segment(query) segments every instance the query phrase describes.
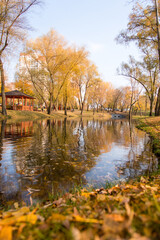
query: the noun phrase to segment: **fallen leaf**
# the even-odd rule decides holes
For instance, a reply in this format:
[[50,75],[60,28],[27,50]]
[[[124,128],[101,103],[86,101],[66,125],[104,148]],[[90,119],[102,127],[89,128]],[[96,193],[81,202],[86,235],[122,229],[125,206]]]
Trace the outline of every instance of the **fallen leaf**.
[[72,221],[76,222],[80,222],[91,223],[103,224],[103,220],[92,219],[84,218],[78,215],[73,215],[73,217]]
[[0,240],[12,240],[12,234],[13,228],[10,226],[6,226],[2,228],[0,232]]

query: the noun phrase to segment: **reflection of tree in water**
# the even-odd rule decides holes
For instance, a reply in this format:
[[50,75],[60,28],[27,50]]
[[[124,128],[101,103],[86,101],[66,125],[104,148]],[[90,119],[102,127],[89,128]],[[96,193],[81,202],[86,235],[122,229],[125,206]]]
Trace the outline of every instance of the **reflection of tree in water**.
[[1,122],[0,133],[0,184],[1,182],[0,187],[0,199],[2,198],[1,194],[2,196],[2,191],[1,187],[2,189],[2,184],[4,181],[4,175],[2,173],[2,162],[1,164],[2,159],[3,145],[4,134],[5,130],[5,126],[6,120],[4,120]]
[[[141,151],[139,151],[139,148],[142,146],[138,144],[141,142],[139,141],[137,131],[140,131],[133,127],[133,126],[132,122],[129,122],[129,126],[130,144],[130,149],[128,153],[128,161],[122,164],[119,164],[117,167],[117,172],[119,176],[123,175],[126,176],[126,175],[130,177],[131,178],[138,176],[142,174],[148,174],[152,172],[157,170],[158,166],[158,162],[156,157],[155,156],[152,152],[152,148],[151,139],[145,133],[145,137],[141,140],[143,140],[143,150]],[[142,152],[139,155],[138,152]]]
[[[16,185],[13,181],[12,174],[13,165],[12,167],[12,161],[10,161],[10,159],[7,153],[6,142],[5,143],[6,129],[6,120],[3,120],[0,125],[0,201],[2,206],[4,201],[4,204],[6,199],[6,198],[11,199],[17,199],[22,194],[16,190],[19,189],[19,184],[17,181]],[[5,154],[7,159],[4,162],[3,155],[4,154]]]
[[[19,197],[24,199],[27,194],[27,188],[32,192],[32,189],[40,189],[40,191],[33,191],[32,198],[44,198],[49,192],[54,193],[61,190],[67,190],[72,187],[81,183],[85,184],[86,180],[84,175],[95,166],[101,153],[106,153],[111,151],[113,143],[118,145],[122,145],[126,147],[130,147],[130,140],[131,138],[129,130],[129,125],[128,121],[120,121],[111,120],[107,121],[89,120],[67,120],[66,118],[62,120],[52,120],[33,122],[28,126],[32,126],[32,133],[28,127],[29,134],[27,138],[27,131],[24,136],[20,137],[10,134],[10,141],[13,141],[12,161],[16,167],[15,176],[15,182],[18,181],[18,190],[17,194]],[[136,152],[137,145],[144,137],[144,133],[138,132],[134,127],[133,131],[132,142],[134,146],[134,151]],[[129,157],[130,160],[126,163],[126,168],[134,169],[134,158]],[[144,160],[146,156],[144,152]],[[131,164],[129,168],[127,164]],[[3,151],[0,148],[0,153]]]
[[[25,191],[26,187],[41,188],[41,192],[35,194],[45,195],[47,191],[52,191],[61,188],[69,188],[75,184],[85,183],[84,174],[96,164],[96,157],[100,154],[101,142],[100,140],[101,136],[96,133],[96,139],[94,134],[100,126],[96,127],[89,122],[83,123],[83,121],[68,121],[65,119],[63,120],[41,121],[33,125],[33,132],[32,138],[18,138],[14,147],[14,157],[17,171],[20,175],[19,182],[21,181],[21,190]],[[50,188],[54,185],[54,189]]]

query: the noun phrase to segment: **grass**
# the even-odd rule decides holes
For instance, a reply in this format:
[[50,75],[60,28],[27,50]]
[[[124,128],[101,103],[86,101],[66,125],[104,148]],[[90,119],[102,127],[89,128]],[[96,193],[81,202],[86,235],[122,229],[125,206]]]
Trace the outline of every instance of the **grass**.
[[96,112],[93,116],[93,112],[89,111],[84,111],[82,116],[81,117],[80,111],[76,110],[73,112],[69,111],[67,112],[67,116],[64,115],[64,111],[53,111],[51,115],[46,114],[48,113],[43,112],[39,112],[33,111],[34,112],[28,111],[22,111],[8,110],[7,113],[7,117],[4,117],[1,113],[0,116],[0,120],[2,120],[6,118],[14,121],[20,121],[41,119],[50,118],[58,119],[61,118],[82,118],[107,119],[111,118],[111,115],[105,112],[104,113],[98,112],[98,113]]
[[[111,118],[111,115],[109,113],[105,112],[95,112],[94,115],[92,111],[83,111],[83,115],[82,116],[79,110],[75,110],[74,112],[68,111],[67,113],[67,117],[70,118],[81,118],[81,117],[83,118],[102,119],[100,118],[107,119]],[[54,112],[53,111],[52,116],[56,116],[59,115],[64,116],[64,111],[60,110],[62,111]]]
[[143,118],[145,117],[141,118],[138,118],[137,121],[137,128],[138,128],[146,132],[151,136],[152,140],[152,145],[154,153],[158,156],[160,156],[160,117],[147,117]]

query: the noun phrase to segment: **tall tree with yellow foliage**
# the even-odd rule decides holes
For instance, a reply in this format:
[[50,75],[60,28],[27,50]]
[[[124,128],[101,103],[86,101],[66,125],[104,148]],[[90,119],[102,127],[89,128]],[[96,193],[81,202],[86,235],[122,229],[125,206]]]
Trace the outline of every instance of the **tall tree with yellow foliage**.
[[2,104],[2,113],[3,115],[7,115],[5,102],[5,80],[4,75],[3,58],[6,52],[9,48],[12,48],[12,43],[22,41],[24,36],[25,23],[24,20],[25,13],[31,8],[36,5],[41,1],[37,0],[25,0],[27,1],[19,0],[14,0],[16,1],[10,0],[1,0],[0,5],[0,64],[1,80],[1,84]]
[[[160,10],[159,5],[160,1],[158,0],[150,0],[146,1],[135,1],[131,14],[129,16],[129,20],[126,31],[123,31],[118,35],[117,40],[120,43],[128,43],[132,41],[135,41],[140,49],[150,48],[151,49],[156,49],[157,53],[157,58],[159,62],[159,72],[160,70],[160,33],[159,18],[159,14]],[[157,98],[157,102],[155,112],[156,115],[160,115],[160,86],[159,88]]]

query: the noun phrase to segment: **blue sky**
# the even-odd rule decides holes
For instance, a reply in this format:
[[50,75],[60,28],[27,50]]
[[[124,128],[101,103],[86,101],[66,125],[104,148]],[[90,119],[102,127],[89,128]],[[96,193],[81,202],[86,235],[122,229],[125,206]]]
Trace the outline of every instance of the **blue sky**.
[[74,43],[78,46],[85,46],[90,53],[90,58],[97,66],[103,80],[111,82],[116,87],[127,85],[128,81],[121,77],[117,77],[116,70],[122,61],[127,61],[129,54],[138,56],[137,48],[132,44],[131,48],[121,45],[115,43],[115,38],[122,29],[125,29],[128,21],[128,16],[131,10],[131,5],[127,4],[128,0],[80,0],[44,0],[45,3],[41,7],[34,10],[28,15],[30,25],[34,28],[34,31],[29,32],[28,37],[33,39],[47,33],[52,28],[56,30],[60,34],[70,43]]

